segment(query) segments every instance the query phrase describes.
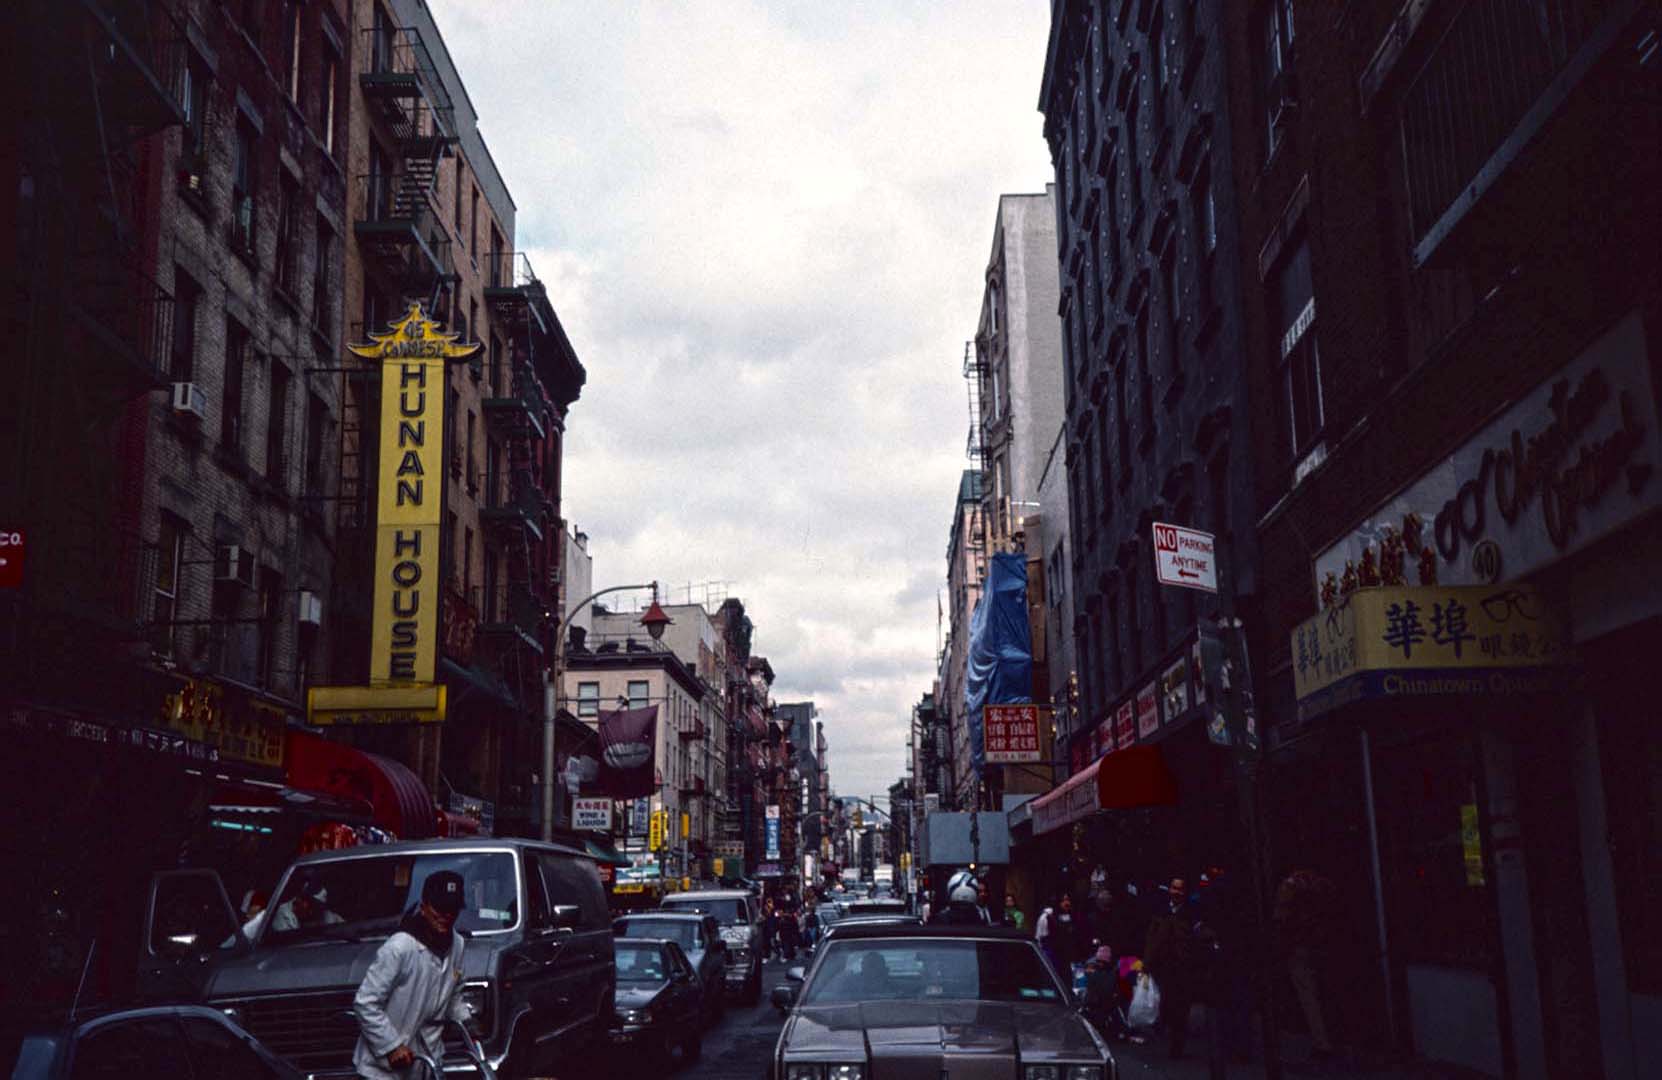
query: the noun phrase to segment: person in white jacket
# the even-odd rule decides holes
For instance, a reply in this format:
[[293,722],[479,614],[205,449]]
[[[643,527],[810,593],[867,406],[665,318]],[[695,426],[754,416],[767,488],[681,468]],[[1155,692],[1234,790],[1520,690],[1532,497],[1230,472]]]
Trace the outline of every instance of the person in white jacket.
[[464,881],[453,871],[436,871],[424,881],[421,904],[405,917],[399,929],[380,947],[355,996],[354,1008],[361,1030],[354,1056],[354,1068],[366,1080],[401,1080],[419,1052],[442,1062],[444,1022],[449,1019],[470,1027],[471,1014],[459,992],[462,976],[463,938],[453,930],[456,919],[464,905]]

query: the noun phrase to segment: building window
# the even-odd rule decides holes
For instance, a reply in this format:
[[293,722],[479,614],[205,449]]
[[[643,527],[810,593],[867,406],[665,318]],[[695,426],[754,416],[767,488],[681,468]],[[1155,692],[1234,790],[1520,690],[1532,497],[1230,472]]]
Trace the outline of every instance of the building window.
[[1324,420],[1319,355],[1315,322],[1316,313],[1308,239],[1301,238],[1291,254],[1285,258],[1277,273],[1275,290],[1280,333],[1279,345],[1284,391],[1286,422],[1293,454],[1300,457],[1310,449],[1320,436]]
[[578,716],[584,718],[593,718],[598,716],[599,708],[600,684],[596,682],[579,682],[577,690]]
[[275,663],[283,603],[283,577],[278,571],[262,567],[260,579],[258,632],[259,636],[258,651],[257,685],[268,688],[272,685],[276,671]]
[[185,529],[179,520],[164,512],[161,516],[157,544],[158,562],[152,609],[152,622],[154,626],[153,647],[160,655],[170,657],[174,655],[175,647],[174,625],[178,617],[182,580],[183,553]]
[[1195,224],[1202,255],[1210,255],[1215,251],[1217,243],[1217,230],[1215,200],[1208,164],[1201,167],[1191,190],[1191,194]]
[[1166,297],[1167,310],[1168,348],[1170,370],[1175,371],[1181,366],[1181,335],[1182,313],[1181,293],[1178,271],[1177,245],[1174,239],[1167,248],[1162,267]]
[[1262,50],[1260,91],[1266,112],[1266,156],[1273,153],[1279,143],[1283,126],[1297,100],[1291,76],[1292,46],[1294,38],[1293,7],[1292,0],[1268,0],[1258,12],[1258,35]]
[[490,396],[501,397],[506,396],[507,388],[504,378],[503,363],[503,352],[501,339],[493,333],[490,338],[489,355],[489,384]]
[[471,191],[469,242],[470,254],[476,262],[478,253],[478,219],[479,191],[475,186]]
[[[478,338],[478,300],[470,299],[469,306],[468,333],[464,340],[470,343],[476,342]],[[471,364],[477,361],[470,361]]]
[[327,340],[331,342],[335,339],[332,314],[333,291],[331,277],[335,236],[332,228],[320,215],[316,224],[313,289],[312,320],[313,327]]
[[464,595],[470,594],[472,589],[472,573],[474,542],[474,531],[469,527],[464,527],[462,533],[461,569],[462,587]]
[[1149,336],[1149,313],[1146,305],[1136,322],[1139,375],[1140,420],[1142,425],[1139,445],[1146,446],[1151,445],[1154,431],[1154,384],[1152,376],[1151,350]]
[[340,56],[333,46],[326,41],[322,69],[322,94],[320,106],[320,124],[325,153],[334,156],[337,138],[336,131],[338,117],[337,94],[342,64]]
[[497,623],[498,609],[497,585],[499,573],[499,562],[497,554],[487,548],[484,566],[483,590],[484,594],[484,610],[483,623]]
[[462,231],[462,195],[464,176],[463,172],[464,166],[462,158],[459,154],[455,159],[453,193],[453,223],[459,247]]
[[1100,480],[1099,488],[1101,495],[1101,516],[1106,519],[1111,516],[1113,508],[1112,488],[1113,480],[1111,447],[1113,443],[1108,427],[1111,421],[1105,407],[1099,414],[1097,424],[1099,435],[1097,447],[1099,460],[1098,465]]
[[300,99],[302,49],[301,38],[302,6],[297,0],[285,0],[283,22],[284,46],[283,70],[285,77],[285,89],[290,99],[298,104]]
[[1130,431],[1128,421],[1128,378],[1127,371],[1129,364],[1122,358],[1115,371],[1115,387],[1117,454],[1120,468],[1119,482],[1122,489],[1129,480],[1130,474]]
[[233,249],[240,255],[252,256],[255,246],[256,150],[256,134],[250,125],[239,119],[235,128],[235,148],[233,166],[231,212],[231,240]]
[[466,477],[466,482],[469,494],[477,494],[479,478],[476,456],[477,428],[477,419],[474,411],[469,410],[467,414]]
[[203,160],[205,156],[210,78],[206,70],[193,59],[185,65],[183,73],[184,82],[182,98],[185,110],[185,121],[183,131],[181,171],[197,177],[199,182],[204,171]]
[[324,495],[324,451],[328,422],[328,411],[326,402],[315,393],[308,393],[306,443],[304,469],[304,483],[307,494]]
[[630,680],[627,685],[628,689],[628,700],[630,709],[639,709],[647,706],[650,698],[650,683],[646,680]]
[[288,395],[291,378],[289,371],[278,361],[271,362],[270,394],[266,440],[266,478],[281,492],[286,493]]
[[276,265],[277,285],[291,298],[297,294],[299,251],[299,191],[297,182],[285,172],[280,178],[276,244]]
[[175,305],[170,360],[170,378],[178,383],[191,381],[194,363],[196,319],[202,290],[188,274],[176,267],[175,274]]
[[221,410],[221,448],[240,456],[243,444],[243,381],[248,343],[248,331],[233,318],[227,316],[225,358]]

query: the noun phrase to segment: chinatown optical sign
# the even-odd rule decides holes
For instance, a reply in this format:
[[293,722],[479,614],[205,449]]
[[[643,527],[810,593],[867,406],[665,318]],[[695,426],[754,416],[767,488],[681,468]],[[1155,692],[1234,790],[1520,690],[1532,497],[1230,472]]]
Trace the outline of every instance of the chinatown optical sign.
[[[443,686],[435,686],[443,497],[446,364],[468,360],[480,351],[480,344],[459,344],[459,335],[444,332],[416,304],[384,334],[370,333],[372,344],[349,346],[355,356],[381,364],[380,435],[376,541],[369,688],[320,688],[348,692],[340,702],[310,696],[312,723],[437,721],[443,718]],[[372,700],[382,687],[400,697],[384,718],[376,716]],[[410,689],[432,690],[430,707],[411,707]]]

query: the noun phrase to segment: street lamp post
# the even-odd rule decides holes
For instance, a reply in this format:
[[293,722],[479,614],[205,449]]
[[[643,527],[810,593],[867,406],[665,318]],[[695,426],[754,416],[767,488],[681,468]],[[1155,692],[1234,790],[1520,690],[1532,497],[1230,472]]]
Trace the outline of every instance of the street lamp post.
[[617,592],[651,589],[653,596],[652,605],[641,621],[654,641],[661,640],[665,627],[670,621],[657,606],[658,582],[617,586],[600,590],[570,606],[567,613],[563,613],[557,637],[554,662],[545,673],[542,760],[543,778],[541,835],[544,841],[553,840],[556,799],[556,721],[559,702],[559,680],[562,674],[565,649],[569,634],[565,619],[566,614],[578,611],[602,596]]

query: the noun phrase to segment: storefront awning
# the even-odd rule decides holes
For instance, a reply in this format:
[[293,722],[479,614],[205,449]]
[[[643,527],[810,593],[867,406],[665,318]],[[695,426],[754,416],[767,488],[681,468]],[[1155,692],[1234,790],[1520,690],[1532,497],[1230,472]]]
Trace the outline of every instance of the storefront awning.
[[607,846],[602,845],[592,840],[585,840],[584,845],[588,853],[598,862],[616,866],[629,866],[633,865],[632,861],[626,856]]
[[1178,800],[1176,781],[1165,760],[1159,744],[1135,745],[1101,757],[1054,790],[1030,803],[1034,834],[1039,835],[1065,826],[1105,809],[1121,809],[1176,804]]
[[375,824],[397,835],[401,840],[433,837],[438,832],[433,801],[422,781],[410,769],[396,761],[302,731],[290,729],[287,733],[288,782],[291,786],[366,801],[373,808]]
[[355,824],[368,824],[374,821],[374,810],[368,800],[359,797],[304,790],[288,786],[232,780],[220,784],[213,794],[209,809],[216,814],[274,814],[288,812],[311,818]]

